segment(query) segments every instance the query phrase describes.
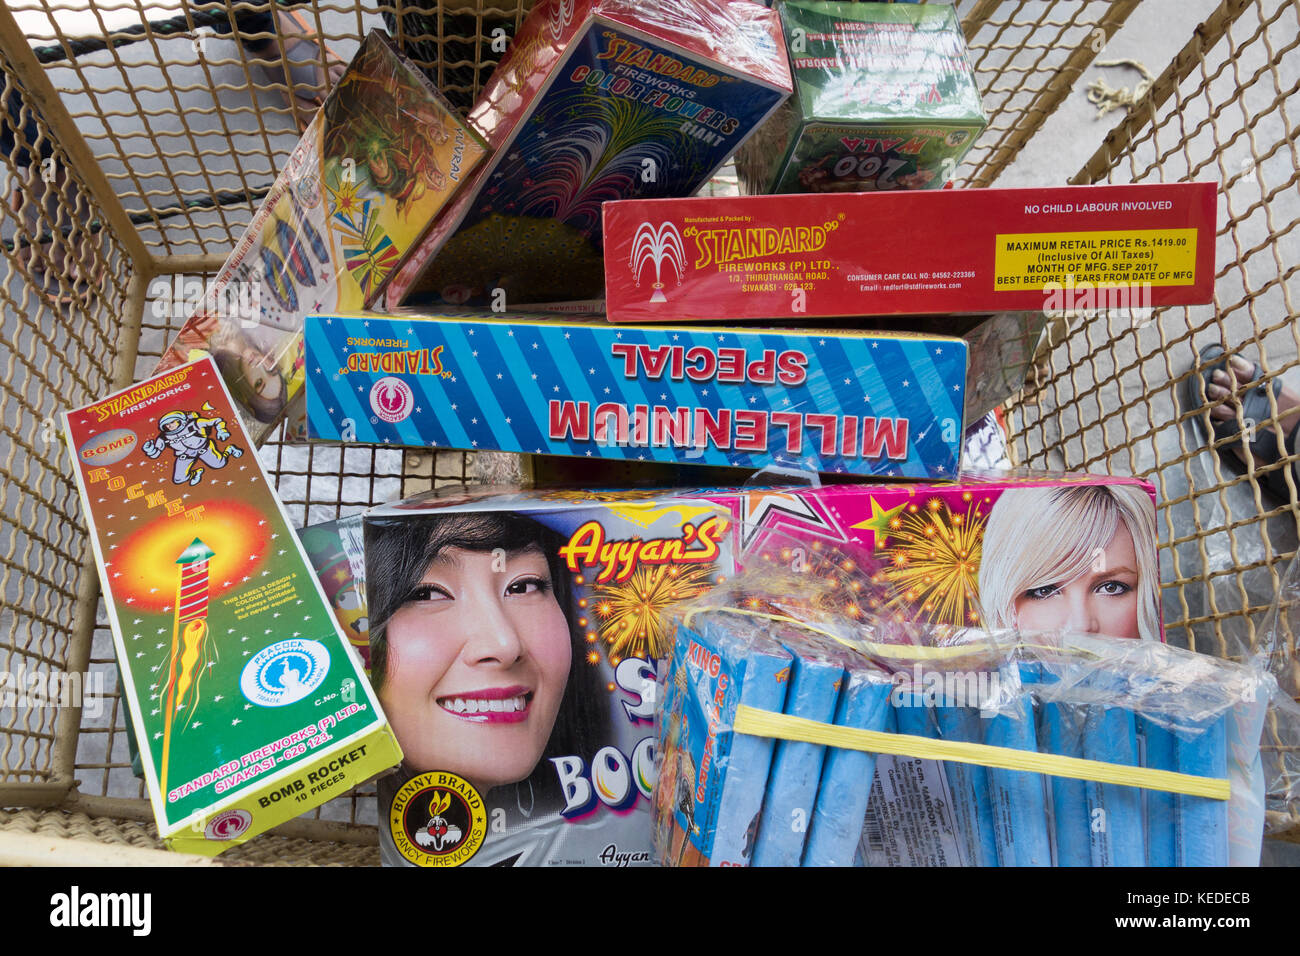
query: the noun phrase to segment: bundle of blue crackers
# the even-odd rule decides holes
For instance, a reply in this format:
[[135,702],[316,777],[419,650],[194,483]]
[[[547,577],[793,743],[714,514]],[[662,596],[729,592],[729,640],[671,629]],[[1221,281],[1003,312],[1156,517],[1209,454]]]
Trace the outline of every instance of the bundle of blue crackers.
[[1262,667],[1233,663],[1153,642],[1080,635],[1031,635],[974,629],[927,644],[887,643],[867,625],[797,619],[760,602],[726,602],[716,592],[678,610],[674,656],[661,671],[662,703],[656,728],[660,776],[655,804],[655,855],[660,864],[710,866],[1213,866],[1258,864],[1263,827],[1263,781],[1258,740],[1275,681]]

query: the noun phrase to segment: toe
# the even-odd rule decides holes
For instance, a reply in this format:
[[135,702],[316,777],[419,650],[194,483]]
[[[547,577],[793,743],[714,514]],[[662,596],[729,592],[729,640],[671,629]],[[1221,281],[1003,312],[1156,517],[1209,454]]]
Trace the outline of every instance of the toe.
[[1229,365],[1238,381],[1243,382],[1248,382],[1253,378],[1255,370],[1253,363],[1238,355],[1232,355],[1229,360]]

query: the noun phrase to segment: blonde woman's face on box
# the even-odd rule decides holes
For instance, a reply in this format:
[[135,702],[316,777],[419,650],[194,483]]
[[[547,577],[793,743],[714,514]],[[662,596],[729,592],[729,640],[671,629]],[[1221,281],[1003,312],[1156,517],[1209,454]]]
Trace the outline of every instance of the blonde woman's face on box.
[[1048,582],[1025,591],[1016,598],[1014,606],[1018,626],[1023,629],[1048,631],[1063,629],[1135,639],[1140,638],[1138,615],[1139,607],[1139,578],[1137,556],[1132,536],[1122,521],[1105,549],[1095,554],[1091,569],[1069,582]]

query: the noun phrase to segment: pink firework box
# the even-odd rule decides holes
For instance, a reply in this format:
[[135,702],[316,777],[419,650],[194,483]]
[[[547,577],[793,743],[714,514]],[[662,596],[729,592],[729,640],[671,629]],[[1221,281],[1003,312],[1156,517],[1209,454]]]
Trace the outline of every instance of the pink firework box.
[[[792,92],[792,82],[777,14],[750,0],[543,0],[534,7],[468,117],[493,152],[389,282],[385,295],[389,308],[404,304],[414,292],[433,290],[451,305],[480,301],[492,281],[506,290],[510,302],[584,299],[601,295],[599,203],[607,199],[685,196],[694,193]],[[660,157],[651,175],[642,175],[644,157]],[[614,166],[635,173],[610,184]],[[582,210],[596,209],[589,222]]]
[[964,476],[960,482],[937,484],[836,485],[804,490],[747,491],[722,497],[701,493],[730,507],[738,528],[738,563],[750,568],[760,561],[802,565],[819,552],[840,553],[872,582],[862,611],[944,627],[976,625],[1050,631],[1060,628],[1163,641],[1154,486],[1137,478],[1081,474],[991,472]]

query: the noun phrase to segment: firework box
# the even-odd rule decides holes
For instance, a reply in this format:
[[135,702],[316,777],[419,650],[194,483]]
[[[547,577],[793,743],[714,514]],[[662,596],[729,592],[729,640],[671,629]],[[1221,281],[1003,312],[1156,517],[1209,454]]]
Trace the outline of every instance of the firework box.
[[[733,519],[744,528],[743,562],[749,566],[759,559],[788,563],[791,539],[833,548],[846,555],[873,580],[872,602],[862,611],[938,627],[982,626],[1050,630],[1072,624],[1113,636],[1162,641],[1154,486],[1132,477],[1024,471],[962,475],[961,482],[850,484],[781,491],[750,490],[728,500]],[[1098,589],[1085,620],[1076,621],[1063,605],[1091,585]]]
[[600,320],[583,322],[487,314],[480,316],[310,316],[306,324],[309,435],[315,439],[429,447],[497,450],[643,461],[756,468],[783,462],[827,472],[912,477],[955,475],[959,462],[966,348],[962,339],[857,333],[673,327],[615,328]]
[[670,651],[672,636],[659,616],[675,601],[697,595],[733,572],[733,526],[724,505],[689,493],[498,492],[479,488],[463,494],[424,497],[370,510],[364,518],[373,684],[407,756],[400,771],[378,781],[381,850],[385,863],[397,865],[628,865],[650,863],[649,803],[654,779],[653,730],[657,662]]
[[[1009,607],[980,609],[981,561],[990,527],[994,571],[1018,586],[1042,563],[1072,570],[1077,557],[1089,571],[1083,584],[1133,595],[1136,606],[1105,618],[1116,631],[1159,639],[1153,490],[1145,483],[1118,477],[1036,475],[939,485],[889,484],[790,489],[716,489],[603,492],[553,490],[448,492],[374,509],[365,516],[367,604],[370,621],[372,675],[381,701],[408,756],[401,772],[379,781],[381,836],[386,861],[401,864],[534,864],[650,862],[650,773],[647,777],[654,695],[650,691],[677,639],[663,615],[671,605],[700,595],[744,569],[768,562],[814,564],[819,552],[847,555],[875,579],[883,603],[859,609],[937,625],[1002,621],[1015,607],[1006,585],[983,589]],[[512,775],[502,776],[476,756],[511,749],[489,738],[443,754],[405,743],[455,737],[427,731],[425,719],[459,732],[481,729],[465,722],[470,698],[509,701],[535,694],[516,714],[542,710],[534,674],[474,674],[431,665],[427,645],[395,647],[388,628],[399,613],[420,622],[416,635],[454,636],[453,649],[478,641],[468,659],[490,663],[530,657],[514,646],[532,623],[563,614],[569,675],[586,683],[567,686],[555,724],[534,736],[534,751]],[[669,837],[670,856],[744,864],[747,833],[758,807],[728,813],[726,853]],[[1128,567],[1109,548],[1122,527],[1134,544]],[[674,781],[691,779],[701,766],[699,753],[673,767]],[[678,755],[705,745],[699,734],[675,741]],[[699,638],[717,651],[726,635],[702,630]],[[388,697],[390,687],[422,703],[410,708]],[[1109,561],[1110,575],[1095,582],[1092,561]],[[536,600],[542,606],[500,610],[514,598]],[[513,564],[528,556],[545,558],[545,567]],[[501,829],[482,830],[484,818],[504,821]],[[584,738],[571,730],[576,725],[600,729]],[[735,684],[732,705],[744,701],[745,688]],[[710,812],[691,802],[696,824]],[[455,561],[435,561],[450,548]]]
[[305,526],[298,533],[300,539],[334,613],[340,629],[362,661],[364,667],[368,669],[369,649],[368,624],[365,603],[364,548],[361,515]]
[[274,493],[211,358],[168,371],[64,416],[66,433],[120,665],[123,693],[138,741],[159,835],[172,848],[212,856],[331,799],[401,760],[400,750]]
[[747,0],[544,0],[534,6],[468,117],[492,147],[493,155],[393,279],[387,297],[389,307],[415,301],[410,294],[423,293],[450,304],[505,304],[598,298],[603,280],[601,204],[611,199],[691,195],[792,91],[777,13]]
[[207,286],[177,275],[154,301],[156,317],[188,316],[155,370],[167,371],[204,354],[213,355],[255,442],[263,441],[282,418],[289,417],[291,436],[302,408],[302,317],[314,309],[357,309],[375,301],[398,264],[487,153],[480,136],[451,109],[418,69],[397,54],[381,31],[372,31],[292,152],[225,264]]
[[1018,310],[1042,312],[1125,310],[1149,319],[1151,307],[1210,303],[1214,269],[1216,186],[1210,182],[1173,184],[847,193],[833,195],[714,197],[610,202],[604,208],[606,248],[606,309],[611,322],[646,322],[993,313]]
[[[776,743],[772,738],[733,733],[729,728],[709,735],[708,726],[731,728],[739,704],[780,713],[790,684],[792,655],[751,620],[725,620],[713,615],[698,632],[679,620],[671,679],[663,682],[662,705],[657,712],[657,734],[664,751],[657,756],[658,778],[655,844],[660,861],[672,865],[745,866],[753,855],[764,793]],[[704,747],[712,741],[707,764]],[[674,809],[683,812],[680,820],[675,817]]]
[[735,159],[742,188],[751,193],[853,192],[873,190],[942,188],[987,122],[958,19],[952,5],[786,1],[779,7],[794,83],[794,94],[741,150]]

